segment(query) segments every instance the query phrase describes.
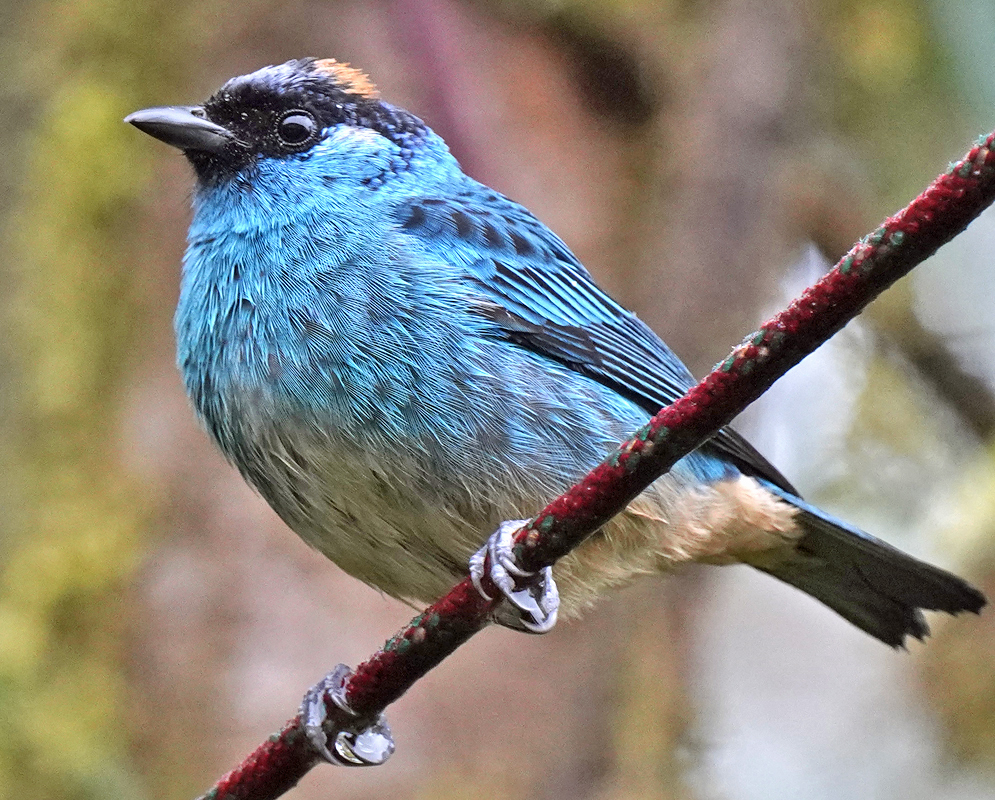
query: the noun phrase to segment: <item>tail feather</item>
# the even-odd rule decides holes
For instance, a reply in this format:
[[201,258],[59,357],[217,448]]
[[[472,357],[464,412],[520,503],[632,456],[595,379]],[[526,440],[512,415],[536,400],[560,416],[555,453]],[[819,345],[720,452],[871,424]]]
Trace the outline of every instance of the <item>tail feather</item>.
[[978,613],[987,601],[983,594],[958,576],[921,561],[836,519],[783,490],[767,487],[800,510],[796,518],[804,531],[791,557],[770,563],[754,564],[757,568],[808,593],[866,632],[893,647],[902,647],[908,634],[921,640],[930,632],[921,610],[933,610],[956,614],[962,611]]

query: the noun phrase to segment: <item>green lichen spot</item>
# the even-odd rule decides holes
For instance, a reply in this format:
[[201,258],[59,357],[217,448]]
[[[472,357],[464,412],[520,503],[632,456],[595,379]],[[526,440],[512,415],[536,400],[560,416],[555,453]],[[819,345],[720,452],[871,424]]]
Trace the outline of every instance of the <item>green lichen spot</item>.
[[957,171],[958,176],[962,178],[966,178],[970,176],[973,167],[971,163],[967,161],[962,163]]
[[725,372],[729,372],[732,368],[735,362],[735,354],[730,354],[725,361],[722,362],[720,366],[721,371]]
[[751,344],[758,346],[763,344],[767,334],[765,330],[759,330],[755,332],[750,340]]
[[852,254],[848,254],[840,263],[839,268],[840,273],[845,274],[849,274],[852,269],[854,261],[854,257]]
[[409,649],[411,645],[411,641],[406,638],[402,638],[397,645],[396,649],[399,654],[403,654],[405,652]]
[[751,359],[749,360],[745,360],[739,365],[738,373],[742,375],[748,375],[752,372],[756,365],[756,361]]
[[555,521],[552,515],[547,515],[539,522],[538,529],[543,533],[548,532],[554,525]]
[[889,240],[892,245],[896,246],[900,246],[904,240],[905,236],[904,232],[900,231],[894,231],[891,235]]
[[437,628],[439,626],[441,619],[440,615],[436,612],[433,612],[428,619],[427,627],[431,629]]
[[641,459],[640,453],[635,451],[630,453],[625,463],[625,467],[627,471],[632,471],[637,467]]

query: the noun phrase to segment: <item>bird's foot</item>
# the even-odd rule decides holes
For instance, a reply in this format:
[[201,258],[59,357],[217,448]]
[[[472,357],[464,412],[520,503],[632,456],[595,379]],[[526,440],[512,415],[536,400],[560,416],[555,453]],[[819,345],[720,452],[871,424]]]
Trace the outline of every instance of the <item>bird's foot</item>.
[[[394,752],[395,746],[386,718],[382,713],[373,721],[360,718],[347,704],[345,688],[352,671],[347,665],[340,664],[317,684],[309,689],[301,705],[300,715],[307,737],[315,751],[325,760],[332,764],[342,766],[376,766],[385,762]],[[330,715],[328,699],[335,708]]]
[[519,567],[514,551],[514,535],[528,520],[504,521],[484,546],[471,557],[469,565],[471,579],[478,592],[487,600],[492,599],[483,588],[482,579],[486,573],[511,607],[499,608],[495,616],[496,621],[505,626],[538,634],[549,632],[556,624],[559,605],[559,594],[549,566],[537,572],[529,572]]

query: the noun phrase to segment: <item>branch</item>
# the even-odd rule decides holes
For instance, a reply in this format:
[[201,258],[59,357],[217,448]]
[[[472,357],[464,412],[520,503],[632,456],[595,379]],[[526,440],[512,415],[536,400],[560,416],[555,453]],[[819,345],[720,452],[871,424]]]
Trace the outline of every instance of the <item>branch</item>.
[[[519,558],[526,569],[535,570],[550,564],[580,544],[676,462],[711,437],[765,391],[779,377],[838,331],[874,298],[960,232],[995,199],[995,132],[985,137],[908,206],[858,242],[832,270],[783,311],[741,342],[708,376],[676,402],[662,410],[583,479],[541,511],[517,536]],[[362,719],[372,719],[485,625],[496,601],[485,601],[466,578],[418,616],[366,662],[358,666],[346,685],[346,702]],[[295,717],[203,796],[203,800],[274,799],[296,784],[318,761],[304,735],[299,717]]]

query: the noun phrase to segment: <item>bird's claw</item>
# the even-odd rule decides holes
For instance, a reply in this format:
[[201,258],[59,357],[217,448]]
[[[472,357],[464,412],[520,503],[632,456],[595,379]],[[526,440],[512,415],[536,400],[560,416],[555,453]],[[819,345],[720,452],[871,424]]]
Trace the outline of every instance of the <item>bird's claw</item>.
[[520,567],[514,554],[514,534],[525,524],[526,520],[504,521],[485,545],[470,558],[469,565],[471,580],[481,596],[488,600],[492,599],[484,589],[482,581],[485,573],[499,590],[506,601],[517,610],[516,618],[509,626],[539,634],[549,632],[556,624],[559,605],[559,594],[549,566],[537,572],[529,572]]
[[[346,700],[345,688],[352,671],[346,664],[340,664],[320,682],[307,691],[301,706],[300,715],[307,738],[318,755],[331,764],[342,766],[376,766],[382,764],[393,754],[395,746],[386,718],[382,713],[373,721],[361,719],[349,706]],[[327,698],[335,705],[334,721],[330,719]],[[331,743],[329,732],[331,728]]]

